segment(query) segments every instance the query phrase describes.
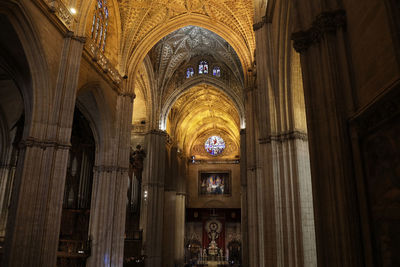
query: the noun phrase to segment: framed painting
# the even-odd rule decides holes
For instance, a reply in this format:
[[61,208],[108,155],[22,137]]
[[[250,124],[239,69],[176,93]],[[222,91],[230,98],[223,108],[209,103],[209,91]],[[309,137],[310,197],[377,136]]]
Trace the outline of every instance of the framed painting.
[[229,195],[231,195],[231,171],[199,171],[199,187],[198,185],[199,191],[199,195],[202,196]]

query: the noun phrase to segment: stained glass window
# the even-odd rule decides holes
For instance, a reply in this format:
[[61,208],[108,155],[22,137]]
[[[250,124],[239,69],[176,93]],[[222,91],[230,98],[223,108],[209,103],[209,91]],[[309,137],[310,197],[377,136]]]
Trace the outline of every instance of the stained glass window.
[[225,148],[225,143],[223,139],[219,136],[212,136],[208,138],[205,143],[205,150],[210,154],[214,156],[221,154]]
[[106,44],[107,35],[108,27],[109,11],[107,5],[107,0],[97,0],[97,5],[96,3],[93,19],[91,32],[91,36],[93,40],[101,50],[102,51],[104,52]]
[[220,77],[221,72],[220,71],[220,67],[217,66],[213,68],[213,76]]
[[201,61],[199,65],[199,74],[208,74],[208,63],[205,61]]
[[194,73],[193,67],[192,69],[191,67],[187,69],[186,74],[186,78],[188,78],[193,77]]

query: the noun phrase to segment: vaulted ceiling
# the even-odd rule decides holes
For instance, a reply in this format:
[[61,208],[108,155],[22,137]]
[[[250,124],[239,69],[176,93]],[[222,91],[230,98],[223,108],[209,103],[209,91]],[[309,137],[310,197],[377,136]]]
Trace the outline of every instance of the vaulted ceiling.
[[240,134],[240,128],[239,115],[231,99],[221,91],[210,85],[203,84],[199,84],[184,93],[175,103],[168,116],[167,131],[177,142],[178,147],[184,150],[187,156],[194,155],[198,158],[208,156],[205,152],[204,147],[204,143],[209,136],[213,135],[218,135],[222,137],[227,145],[226,151],[220,157],[234,158],[238,153]]
[[[177,18],[193,14],[209,21],[210,24],[218,24],[228,29],[239,38],[239,40],[251,56],[255,47],[255,42],[254,33],[252,28],[253,22],[253,0],[141,0],[137,1],[125,0],[119,0],[122,31],[122,41],[121,48],[123,57],[121,61],[126,62],[130,59],[130,53],[134,51],[141,41],[147,38],[149,34],[157,28],[167,24]],[[163,32],[164,36],[171,32]],[[157,38],[162,38],[162,35]]]
[[154,68],[154,72],[157,73],[157,87],[161,89],[165,87],[168,83],[177,69],[194,58],[200,56],[206,56],[214,62],[207,63],[217,63],[225,65],[232,75],[237,81],[243,85],[243,74],[241,64],[237,55],[233,48],[223,38],[212,32],[203,28],[195,26],[187,26],[173,32],[162,39],[155,45],[149,53]]

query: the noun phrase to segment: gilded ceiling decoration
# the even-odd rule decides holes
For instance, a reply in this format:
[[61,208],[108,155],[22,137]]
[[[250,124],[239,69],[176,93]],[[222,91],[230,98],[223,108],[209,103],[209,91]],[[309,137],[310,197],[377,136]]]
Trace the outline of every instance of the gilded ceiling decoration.
[[219,135],[225,140],[226,148],[220,157],[227,158],[233,158],[238,152],[240,136],[239,129],[239,115],[231,99],[221,91],[212,86],[204,84],[200,84],[192,88],[183,94],[175,103],[168,116],[167,131],[174,140],[176,140],[178,147],[182,148],[186,155],[190,156],[194,154],[201,157],[213,157],[205,151],[204,146],[205,141],[212,135]]
[[[154,72],[157,73],[157,87],[162,91],[164,90],[176,70],[184,64],[189,62],[192,58],[205,56],[212,61],[207,63],[219,63],[225,65],[237,81],[243,85],[243,74],[241,64],[238,57],[233,49],[226,41],[216,34],[203,28],[195,26],[186,26],[168,35],[159,41],[149,53],[154,68]],[[197,66],[197,61],[193,66],[196,71]]]
[[[213,20],[214,24],[219,23],[232,31],[240,40],[237,40],[242,44],[236,44],[243,46],[248,52],[248,56],[250,59],[255,47],[255,42],[254,33],[252,28],[253,22],[253,0],[148,0],[140,0],[136,1],[126,0],[119,0],[122,30],[122,37],[123,43],[121,44],[122,56],[122,64],[127,65],[131,55],[142,40],[146,39],[153,30],[162,26],[180,16],[194,14],[203,16],[211,25]],[[165,36],[171,32],[165,32]],[[158,36],[158,38],[162,38],[163,36]]]

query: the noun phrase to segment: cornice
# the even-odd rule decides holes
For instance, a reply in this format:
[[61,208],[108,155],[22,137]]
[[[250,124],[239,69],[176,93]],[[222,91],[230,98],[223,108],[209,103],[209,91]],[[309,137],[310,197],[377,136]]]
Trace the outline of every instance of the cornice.
[[308,30],[296,32],[292,34],[293,46],[296,51],[300,53],[305,51],[312,45],[320,42],[324,35],[331,33],[335,33],[338,29],[346,27],[346,14],[344,10],[335,10],[337,11],[325,12],[318,15]]

